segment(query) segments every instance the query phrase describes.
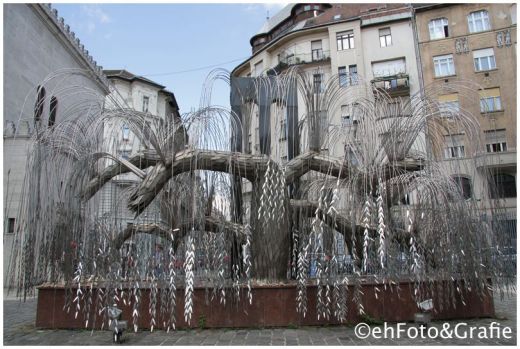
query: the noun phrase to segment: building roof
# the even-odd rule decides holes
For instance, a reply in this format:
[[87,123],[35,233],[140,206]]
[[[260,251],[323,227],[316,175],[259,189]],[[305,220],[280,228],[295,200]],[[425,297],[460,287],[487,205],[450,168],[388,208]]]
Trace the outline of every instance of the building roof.
[[[334,3],[331,7],[315,17],[304,19],[294,24],[284,31],[275,37],[273,37],[261,48],[243,62],[233,69],[232,74],[253,57],[261,52],[266,48],[279,40],[288,34],[303,30],[325,26],[358,19],[362,20],[361,25],[368,25],[379,22],[375,19],[378,17],[385,17],[384,21],[398,20],[409,17],[409,15],[404,15],[404,12],[409,12],[410,8],[409,4],[401,3],[350,3],[348,4]],[[266,22],[259,32],[252,37],[251,42],[257,35],[265,35],[292,15],[292,9],[298,4],[289,4],[278,13]]]
[[116,69],[114,70],[105,70],[103,71],[105,74],[109,79],[114,78],[119,78],[119,79],[131,82],[138,80],[155,86],[160,88],[164,90],[165,86],[146,78],[142,76],[136,75],[124,69]]
[[272,17],[267,20],[263,25],[262,28],[254,35],[264,34],[269,32],[270,31],[279,24],[286,19],[291,16],[291,14],[292,8],[296,5],[294,4],[288,4],[278,12]]
[[103,73],[102,66],[98,65],[89,52],[76,36],[76,34],[71,30],[70,26],[66,24],[63,18],[58,16],[58,11],[49,4],[28,4],[48,22],[52,24],[57,30],[58,35],[64,39],[65,44],[72,48],[75,53],[87,68],[89,69],[96,79],[106,91],[108,93],[109,87],[108,89],[109,83],[106,76]]
[[164,86],[142,76],[136,75],[124,69],[116,69],[112,70],[105,70],[103,71],[107,78],[111,79],[115,78],[131,82],[136,81],[140,81],[157,87],[161,90],[158,91],[165,94],[169,97],[169,102],[171,106],[178,110],[178,105],[174,93],[168,90]]

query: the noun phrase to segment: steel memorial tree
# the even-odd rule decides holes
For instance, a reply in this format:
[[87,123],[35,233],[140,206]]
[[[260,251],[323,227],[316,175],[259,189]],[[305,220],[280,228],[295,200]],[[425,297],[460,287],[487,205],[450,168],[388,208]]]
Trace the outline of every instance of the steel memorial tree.
[[[432,280],[457,280],[452,289],[470,288],[475,292],[486,292],[489,279],[507,283],[515,272],[500,257],[500,224],[489,225],[479,219],[481,211],[500,212],[499,204],[484,206],[490,200],[466,200],[460,185],[450,176],[454,167],[475,171],[472,158],[451,162],[450,168],[440,162],[447,138],[465,134],[468,149],[480,149],[476,117],[462,110],[445,110],[436,97],[449,88],[477,99],[478,87],[465,82],[431,86],[409,100],[394,99],[361,80],[354,86],[340,87],[337,76],[318,86],[304,73],[292,68],[282,74],[253,78],[231,78],[221,69],[209,75],[198,111],[151,124],[144,115],[122,106],[108,110],[80,104],[52,127],[38,127],[29,163],[19,228],[10,276],[20,275],[19,291],[27,292],[42,282],[61,283],[72,292],[68,307],[79,312],[90,307],[101,309],[113,299],[125,299],[137,309],[142,286],[151,288],[150,312],[154,321],[160,316],[151,310],[158,304],[165,328],[175,327],[176,288],[185,289],[185,318],[190,320],[193,309],[193,286],[202,285],[223,303],[231,295],[246,291],[248,302],[255,302],[250,289],[257,283],[297,282],[299,313],[307,313],[307,285],[317,285],[317,316],[346,320],[346,299],[353,296],[362,314],[361,285],[366,278],[384,286],[405,278],[415,281],[415,298],[434,293]],[[128,125],[141,144],[140,151],[125,159],[115,150],[120,130],[116,127],[107,135],[107,124]],[[100,212],[103,186],[125,173],[133,173],[134,181],[119,191],[112,210]],[[231,86],[231,109],[210,106],[213,82],[223,80]],[[135,213],[134,223],[123,227],[116,214],[123,208]],[[152,221],[146,218],[158,207],[161,217]],[[348,286],[354,285],[354,293],[346,295]],[[342,106],[350,106],[348,114],[343,113]],[[101,291],[93,295],[93,284]],[[455,292],[447,292],[445,297],[454,297]],[[259,145],[253,153],[253,141]]]

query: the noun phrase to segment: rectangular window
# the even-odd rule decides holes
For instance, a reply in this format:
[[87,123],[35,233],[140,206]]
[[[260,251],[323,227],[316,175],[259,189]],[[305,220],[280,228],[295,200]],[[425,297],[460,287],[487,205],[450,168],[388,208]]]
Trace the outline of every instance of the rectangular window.
[[356,110],[358,106],[358,103],[355,103],[351,104],[341,105],[341,118],[342,126],[349,126],[353,124],[357,124],[357,117]]
[[149,97],[147,96],[143,96],[142,110],[144,113],[148,113],[149,109]]
[[460,107],[458,97],[458,92],[453,94],[443,95],[439,96],[439,110],[441,117],[446,118],[451,118],[459,113]]
[[322,75],[324,74],[314,74],[313,77],[313,83],[314,93],[318,94],[323,92],[323,82]]
[[486,10],[483,10],[479,11],[473,12],[468,15],[468,22],[469,32],[472,33],[490,30],[491,29],[488,12]]
[[318,61],[323,60],[324,56],[323,55],[322,44],[322,40],[317,40],[315,41],[311,41],[311,45],[312,59],[314,61]]
[[506,129],[498,129],[496,130],[488,130],[484,131],[485,140],[486,144],[486,151],[489,153],[499,152],[503,152],[507,151],[506,136]]
[[489,89],[484,89],[480,94],[480,109],[481,113],[492,112],[497,111],[501,111],[503,110],[501,101],[500,90],[499,88],[493,88]]
[[348,86],[347,85],[347,73],[346,68],[347,67],[343,66],[338,68],[339,86],[342,87]]
[[447,18],[437,18],[439,19],[434,19],[429,22],[429,27],[430,39],[433,40],[438,39],[445,38],[449,36],[448,26],[448,22]]
[[450,55],[437,56],[433,58],[434,64],[435,73],[435,77],[438,77],[455,75],[455,68],[452,54],[448,54]]
[[380,43],[381,47],[385,47],[393,45],[392,44],[392,40],[390,28],[381,28],[383,29],[379,29],[379,33]]
[[445,135],[445,142],[446,146],[445,151],[445,159],[457,158],[461,158],[465,157],[464,139],[463,141],[464,135],[460,134],[455,135]]
[[500,142],[498,143],[492,143],[486,144],[486,150],[488,153],[503,152],[507,151],[507,147],[506,142]]
[[342,105],[341,108],[341,118],[342,126],[348,126],[352,124],[352,121],[350,109],[350,105]]
[[358,81],[357,69],[357,65],[349,65],[349,81],[350,85],[357,85]]
[[353,30],[348,30],[350,31],[340,32],[336,34],[337,46],[338,51],[350,49],[354,49],[354,37]]
[[494,52],[493,48],[486,48],[488,49],[475,50],[473,53],[475,71],[479,72],[480,71],[485,71],[493,69],[496,69],[496,64],[495,59]]
[[457,158],[462,158],[465,156],[464,147],[465,146],[454,146],[450,147],[447,147],[445,150],[445,157],[446,159]]
[[254,65],[254,76],[260,76],[263,72],[263,61],[260,61]]
[[9,234],[13,234],[15,231],[15,218],[8,218],[7,233]]

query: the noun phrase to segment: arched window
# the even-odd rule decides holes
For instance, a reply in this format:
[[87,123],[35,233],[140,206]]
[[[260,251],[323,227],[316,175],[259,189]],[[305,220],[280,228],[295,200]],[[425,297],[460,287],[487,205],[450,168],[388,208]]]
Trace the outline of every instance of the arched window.
[[465,199],[468,199],[472,198],[472,192],[471,179],[467,177],[461,176],[453,176],[453,179],[457,185],[458,188],[461,196]]
[[35,122],[39,122],[41,119],[43,112],[46,92],[44,87],[42,86],[38,86],[37,91],[37,98],[34,109],[34,116]]
[[57,111],[58,107],[58,102],[57,98],[53,96],[50,101],[50,111],[48,123],[48,126],[51,127],[55,124]]
[[449,37],[448,21],[447,18],[439,18],[435,19],[432,19],[429,23],[430,40],[439,39]]
[[498,173],[491,176],[491,186],[490,194],[492,198],[512,198],[516,197],[516,184],[515,177],[512,175],[504,173]]

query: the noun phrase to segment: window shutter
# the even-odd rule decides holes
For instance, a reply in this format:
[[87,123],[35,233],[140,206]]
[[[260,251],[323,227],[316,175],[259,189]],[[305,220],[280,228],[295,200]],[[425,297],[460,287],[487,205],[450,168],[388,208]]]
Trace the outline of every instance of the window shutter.
[[391,33],[390,28],[381,28],[383,29],[379,29],[379,35],[382,36],[387,35],[391,35]]
[[464,135],[462,134],[459,134],[455,135],[446,135],[445,138],[445,142],[448,147],[451,147],[463,145],[464,139]]
[[452,94],[444,95],[440,95],[438,99],[440,103],[447,102],[454,102],[458,101],[458,94],[456,93]]
[[477,50],[473,51],[473,57],[476,58],[486,57],[490,56],[494,56],[494,52],[493,48],[489,48],[485,49]]
[[398,59],[389,61],[379,62],[372,63],[372,69],[374,77],[391,76],[400,73],[406,73],[406,67],[405,58]]
[[488,130],[484,131],[485,139],[487,141],[505,141],[506,139],[506,130],[504,129],[498,129],[496,130]]
[[498,88],[493,88],[489,89],[486,89],[482,91],[480,91],[480,94],[481,98],[497,97],[500,96],[500,89]]

